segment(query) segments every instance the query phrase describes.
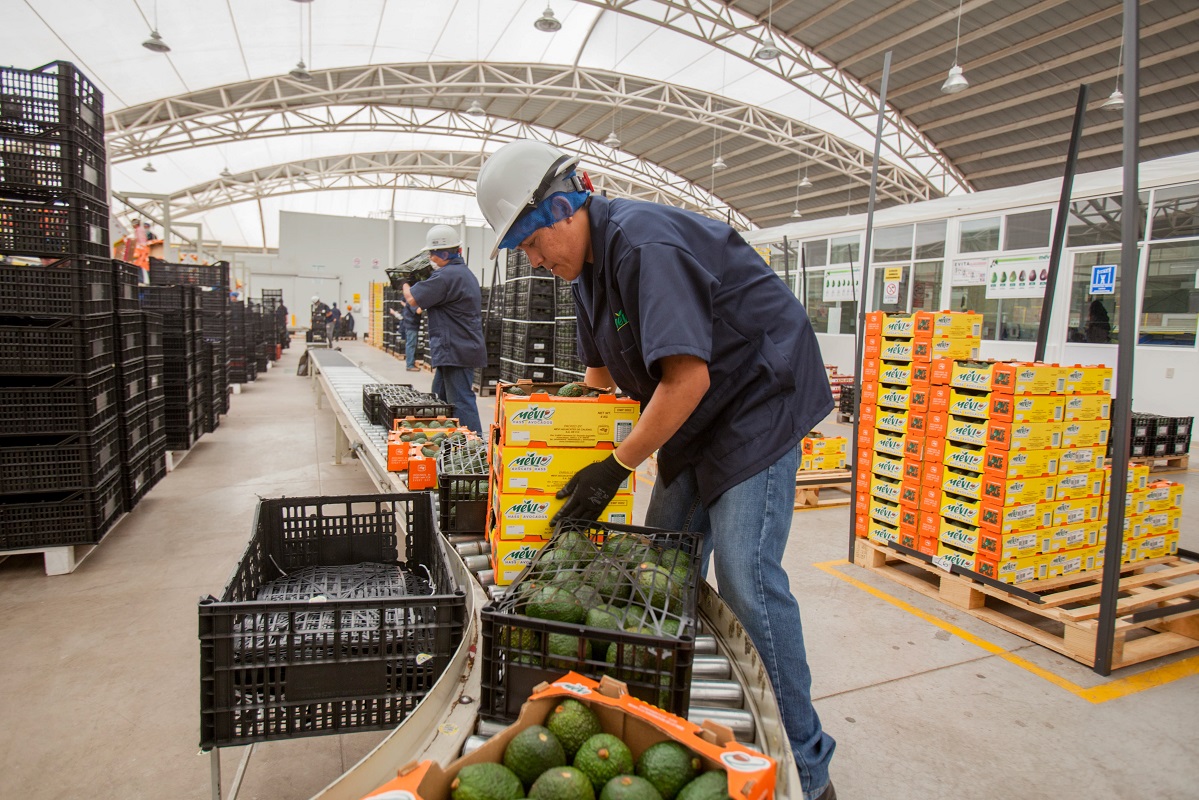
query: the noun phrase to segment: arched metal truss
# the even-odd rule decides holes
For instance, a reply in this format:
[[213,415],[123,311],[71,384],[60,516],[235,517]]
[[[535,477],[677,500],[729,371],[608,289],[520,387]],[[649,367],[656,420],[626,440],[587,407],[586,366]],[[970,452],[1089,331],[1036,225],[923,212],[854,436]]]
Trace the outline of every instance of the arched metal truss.
[[[711,94],[608,71],[552,65],[468,63],[427,63],[344,68],[315,73],[312,84],[281,76],[225,86],[128,108],[107,115],[109,156],[114,163],[201,146],[300,133],[377,131],[463,135],[485,140],[526,136],[532,124],[552,131],[547,140],[585,150],[590,163],[605,171],[642,171],[649,182],[669,164],[671,173],[715,193],[756,224],[771,224],[786,217],[793,205],[797,168],[803,167],[817,187],[805,194],[800,208],[809,213],[843,208],[846,185],[868,185],[871,156],[865,150],[785,116]],[[882,205],[913,202],[942,194],[924,178],[892,164],[880,164],[879,195]],[[622,151],[614,151],[596,143],[608,134],[613,114],[621,114]],[[718,142],[731,169],[720,174],[712,172],[713,143]],[[477,118],[461,111],[471,100],[481,100],[489,115]]]
[[[439,191],[474,196],[475,178],[483,160],[482,153],[457,151],[406,151],[400,152],[350,154],[316,158],[269,166],[183,189],[170,195],[171,217],[178,220],[211,209],[271,196],[319,191],[348,190],[367,188]],[[685,181],[662,171],[655,177],[639,169],[628,169],[613,163],[614,168],[591,175],[597,189],[616,197],[627,197],[674,205],[721,217],[730,215],[734,225],[744,228],[750,227],[747,219]]]

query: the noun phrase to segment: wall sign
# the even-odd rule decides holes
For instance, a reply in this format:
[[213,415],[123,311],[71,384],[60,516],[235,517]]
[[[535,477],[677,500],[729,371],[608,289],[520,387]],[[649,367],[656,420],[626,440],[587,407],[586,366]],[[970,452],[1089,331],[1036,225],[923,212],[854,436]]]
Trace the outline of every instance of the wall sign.
[[825,269],[822,301],[827,302],[840,302],[844,301],[853,302],[861,297],[861,282],[860,271],[847,267]]
[[986,298],[1043,298],[1048,276],[1049,254],[1031,256],[1019,256],[993,259],[989,267],[986,288]]
[[951,286],[983,286],[987,285],[988,270],[994,260],[985,258],[977,259],[961,259],[952,261],[951,274]]
[[1116,265],[1096,265],[1091,267],[1091,273],[1090,290],[1089,294],[1094,295],[1114,295],[1116,270]]

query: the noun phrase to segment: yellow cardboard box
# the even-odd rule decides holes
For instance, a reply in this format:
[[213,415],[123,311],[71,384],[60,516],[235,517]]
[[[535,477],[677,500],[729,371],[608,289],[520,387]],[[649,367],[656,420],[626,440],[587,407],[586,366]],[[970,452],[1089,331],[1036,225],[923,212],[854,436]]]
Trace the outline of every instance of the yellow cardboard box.
[[942,561],[954,564],[968,570],[974,570],[976,565],[976,556],[972,553],[967,553],[959,550],[943,540],[938,541],[937,553],[936,557]]
[[1181,509],[1184,488],[1182,484],[1168,481],[1157,481],[1149,485],[1143,496],[1143,512],[1156,512],[1174,509]]
[[872,518],[869,523],[867,531],[867,538],[884,545],[892,541],[899,542],[899,532],[897,527],[890,526]]
[[939,532],[939,541],[945,543],[963,551],[974,553],[978,552],[980,538],[982,534],[981,529],[952,520],[941,518]]
[[[979,355],[979,341],[975,339],[962,339],[940,338],[931,341],[930,358],[943,357],[953,359],[977,359]],[[919,356],[919,351],[914,351],[914,357]]]
[[1133,541],[1137,549],[1139,559],[1146,559],[1177,555],[1178,550],[1179,534],[1178,530],[1162,534],[1152,534]]
[[[592,463],[603,460],[610,454],[609,450],[586,448],[537,448],[499,445],[495,450],[493,464],[498,478],[499,492],[506,493],[539,492],[552,493],[562,488],[576,472]],[[619,493],[632,493],[635,489],[635,478],[631,474],[619,487]]]
[[847,454],[848,439],[844,437],[805,437],[801,444],[803,453],[813,455],[843,455]]
[[1062,451],[1057,449],[1039,450],[1004,450],[988,447],[983,465],[986,472],[1002,477],[1010,478],[1030,478],[1058,474],[1059,464]]
[[1014,363],[1005,365],[996,370],[995,389],[1010,394],[1035,394],[1039,395],[1065,392],[1065,370],[1056,364],[1034,363]]
[[1051,502],[1010,506],[1000,506],[984,500],[981,506],[980,525],[990,531],[998,533],[1028,532],[1054,525],[1053,511],[1056,504]]
[[1091,521],[1099,521],[1101,517],[1101,506],[1105,505],[1104,499],[1097,497],[1085,497],[1068,500],[1056,501],[1052,504],[1052,525],[1058,526],[1071,525]]
[[946,443],[943,461],[945,466],[981,474],[984,470],[984,463],[986,451],[982,449],[957,444]]
[[1094,570],[1095,554],[1093,549],[1089,547],[1084,547],[1077,549],[1060,551],[1046,555],[1047,577],[1051,578],[1071,575]]
[[1142,527],[1143,535],[1159,535],[1180,530],[1181,510],[1176,508],[1163,511],[1155,511],[1143,515]]
[[1062,444],[1062,423],[1054,421],[1039,423],[1018,423],[990,420],[988,424],[987,440],[988,446],[1013,450],[1022,449],[1035,450],[1060,448]]
[[1004,583],[1013,584],[1022,584],[1044,579],[1049,575],[1045,555],[1035,554],[997,561],[980,556],[977,565],[977,571],[986,576]]
[[[1146,489],[1149,481],[1149,466],[1142,464],[1130,464],[1127,473],[1126,490],[1130,492]],[[1105,463],[1104,467],[1105,475],[1104,495],[1111,493],[1111,465]]]
[[[549,522],[566,501],[557,499],[554,494],[502,493],[493,496],[493,508],[495,516],[495,534],[498,539],[505,540],[540,538],[548,541],[553,534],[553,525]],[[621,524],[631,524],[633,516],[633,494],[618,494],[600,516],[600,521]]]
[[539,538],[521,540],[490,538],[491,550],[491,561],[497,585],[506,586],[511,584],[544,546],[546,541]]
[[800,469],[807,471],[823,471],[845,469],[847,462],[847,458],[845,453],[834,454],[834,453],[820,455],[814,455],[806,454],[802,455]]
[[869,512],[872,519],[886,524],[898,528],[900,517],[900,509],[898,503],[891,503],[872,496],[869,508]]
[[983,488],[983,478],[981,474],[951,469],[946,469],[942,481],[942,487],[943,491],[976,500],[981,499]]
[[897,480],[902,480],[903,476],[903,459],[899,458],[894,458],[875,452],[871,462],[871,470],[873,474]]
[[977,362],[965,360],[955,360],[952,365],[950,376],[950,386],[955,388],[985,392],[989,392],[994,388],[995,372],[1000,362]]
[[1104,524],[1098,521],[1087,521],[1070,525],[1055,526],[1045,530],[1041,547],[1041,551],[1046,553],[1064,550],[1073,550],[1082,547],[1090,547],[1103,542],[1106,538]]
[[882,314],[881,333],[883,337],[911,339],[915,332],[915,324],[914,317],[909,314],[887,314]]
[[874,451],[895,457],[900,458],[904,457],[904,437],[901,435],[897,435],[881,432],[877,432],[874,438],[873,447]]
[[883,362],[880,366],[878,379],[880,383],[907,386],[911,386],[913,382],[913,364],[909,362],[899,362],[893,363]]
[[912,391],[911,387],[895,386],[880,384],[878,388],[877,404],[881,408],[889,408],[905,410],[910,408]]
[[1067,395],[1064,410],[1064,419],[1068,421],[1094,421],[1110,419],[1111,397],[1107,394],[1076,394]]
[[1091,448],[1073,448],[1060,450],[1060,459],[1058,463],[1058,474],[1061,475],[1099,471],[1103,470],[1105,463],[1106,447],[1093,447]]
[[887,408],[880,408],[877,414],[875,425],[876,430],[885,431],[902,435],[908,433],[909,419],[910,412],[906,410],[899,410]]
[[1089,472],[1069,473],[1057,476],[1055,490],[1055,500],[1069,500],[1087,497],[1102,497],[1105,479],[1102,469]]
[[955,416],[972,418],[980,420],[988,420],[990,416],[989,401],[989,392],[974,392],[956,388],[952,388],[950,394],[948,413]]
[[950,417],[946,425],[945,438],[950,441],[981,447],[985,446],[987,442],[987,424],[981,420],[962,417]]
[[1034,478],[1008,478],[988,473],[983,476],[983,498],[998,505],[1004,506],[1025,505],[1051,501],[1056,499],[1057,476],[1045,476]]
[[1040,552],[1043,537],[1040,530],[999,533],[982,528],[979,532],[979,542],[978,553],[981,557],[996,561],[1001,561],[1033,555]]
[[1009,395],[993,393],[991,397],[991,416],[996,419],[1014,422],[1038,422],[1063,421],[1065,397],[1057,395]]
[[881,360],[888,361],[905,361],[909,362],[913,360],[913,341],[909,338],[883,338],[881,342],[879,356]]
[[633,400],[606,394],[595,398],[567,398],[536,391],[537,384],[533,384],[532,393],[526,397],[503,393],[502,385],[497,395],[497,418],[501,431],[501,444],[527,446],[535,444],[548,447],[594,447],[601,443],[620,444],[632,430],[640,415],[640,404]]
[[940,311],[942,312],[917,312],[913,315],[915,319],[915,336],[922,338],[938,338],[977,339],[981,336],[982,314],[969,312]]
[[1110,394],[1112,390],[1112,381],[1113,369],[1108,366],[1084,366],[1077,365],[1064,368],[1065,374],[1065,393],[1074,393],[1091,394],[1104,393]]
[[1072,420],[1061,423],[1061,447],[1066,448],[1106,446],[1110,430],[1110,422],[1106,420]]
[[897,504],[900,502],[901,490],[902,482],[876,476],[872,476],[870,483],[870,496]]
[[976,527],[980,525],[981,515],[981,509],[979,501],[947,494],[942,494],[940,512],[941,516]]

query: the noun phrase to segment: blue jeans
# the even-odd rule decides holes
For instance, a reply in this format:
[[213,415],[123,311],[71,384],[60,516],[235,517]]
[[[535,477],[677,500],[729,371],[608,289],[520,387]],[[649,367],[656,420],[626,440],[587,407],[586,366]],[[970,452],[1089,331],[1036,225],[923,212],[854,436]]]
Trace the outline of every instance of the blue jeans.
[[419,329],[405,329],[404,334],[404,343],[407,368],[411,369],[415,368],[416,351],[419,345]]
[[653,488],[645,525],[671,530],[703,532],[704,575],[715,550],[715,568],[720,594],[743,625],[759,653],[770,678],[799,771],[805,799],[819,795],[830,781],[828,768],[836,742],[823,731],[811,698],[811,677],[806,658],[799,607],[790,590],[788,576],[781,563],[792,523],[797,452],[794,448],[775,463],[725,492],[708,508],[699,499],[694,470],[686,469],[667,487],[660,480]]
[[477,404],[477,399],[472,388],[472,382],[474,369],[469,367],[456,367],[438,366],[435,371],[432,387],[433,394],[442,400],[453,405],[454,413],[462,425],[482,436],[481,425]]

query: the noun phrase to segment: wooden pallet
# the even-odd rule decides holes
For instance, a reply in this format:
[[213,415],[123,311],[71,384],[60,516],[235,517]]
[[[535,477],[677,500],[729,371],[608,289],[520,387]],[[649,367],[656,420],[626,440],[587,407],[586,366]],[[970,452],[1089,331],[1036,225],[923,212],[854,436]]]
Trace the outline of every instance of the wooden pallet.
[[1189,454],[1181,454],[1183,455],[1162,456],[1130,457],[1130,463],[1148,465],[1151,473],[1172,472],[1180,472],[1187,471],[1189,464]]
[[848,505],[852,499],[852,471],[843,469],[841,470],[799,470],[796,476],[796,489],[794,505],[795,510],[832,507]]
[[[1005,590],[937,569],[924,561],[862,538],[855,545],[855,563],[935,599],[1086,665],[1093,666],[1098,626],[1101,572],[1084,573],[1022,584],[1017,587],[1037,594],[1040,603]],[[1199,608],[1190,606],[1199,598],[1199,563],[1172,556],[1122,565],[1112,661],[1113,670],[1199,646]],[[1178,613],[1167,611],[1176,605]]]

